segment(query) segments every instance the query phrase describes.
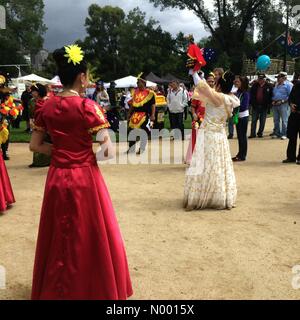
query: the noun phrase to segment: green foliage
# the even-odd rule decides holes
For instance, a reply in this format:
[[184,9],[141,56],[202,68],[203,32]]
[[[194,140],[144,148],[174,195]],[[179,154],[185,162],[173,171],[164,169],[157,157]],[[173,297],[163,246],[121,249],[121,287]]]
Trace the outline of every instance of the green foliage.
[[212,40],[209,42],[214,42],[216,49],[227,54],[231,59],[231,68],[234,72],[239,73],[241,72],[243,65],[243,56],[248,54],[248,44],[253,45],[253,39],[249,42],[249,28],[256,14],[264,7],[270,7],[270,0],[213,0],[214,10],[207,9],[204,0],[148,0],[163,9],[169,7],[191,10],[203,23],[207,30],[211,32]]
[[0,4],[6,8],[7,24],[7,30],[0,30],[0,42],[1,64],[7,64],[24,63],[24,54],[36,54],[43,46],[43,35],[46,30],[44,23],[43,25],[44,5],[43,0],[0,0]]
[[160,75],[170,72],[174,72],[177,74],[186,74],[185,65],[186,56],[180,51],[178,51],[176,40],[172,38],[171,34],[162,30],[158,22],[151,18],[146,20],[146,14],[138,8],[133,9],[126,15],[121,8],[108,6],[102,7],[95,4],[90,6],[89,11],[89,15],[86,21],[86,26],[88,35],[84,41],[78,43],[83,46],[88,60],[94,68],[94,77],[98,77],[106,81],[131,74],[136,75],[142,72],[148,73],[152,71]]

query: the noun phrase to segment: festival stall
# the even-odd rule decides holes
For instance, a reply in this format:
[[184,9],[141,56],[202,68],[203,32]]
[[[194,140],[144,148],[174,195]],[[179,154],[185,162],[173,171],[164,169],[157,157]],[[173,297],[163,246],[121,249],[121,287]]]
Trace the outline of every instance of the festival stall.
[[[137,86],[137,77],[132,76],[128,76],[114,81],[116,84],[116,88],[136,88]],[[151,81],[147,81],[146,87],[156,87],[157,85],[158,84]],[[110,87],[110,84],[104,84],[105,87],[108,88]]]
[[20,83],[24,83],[28,82],[35,83],[39,83],[44,85],[51,84],[49,85],[55,84],[55,82],[51,80],[41,77],[35,74],[31,74],[26,76],[25,76],[14,79],[16,81]]

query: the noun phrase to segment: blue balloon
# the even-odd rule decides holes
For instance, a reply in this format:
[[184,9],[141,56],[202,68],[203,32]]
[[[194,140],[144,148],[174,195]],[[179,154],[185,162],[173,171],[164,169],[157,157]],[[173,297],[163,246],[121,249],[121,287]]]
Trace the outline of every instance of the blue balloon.
[[259,71],[263,71],[267,70],[270,66],[271,65],[271,61],[270,57],[266,55],[263,55],[258,58],[256,66]]

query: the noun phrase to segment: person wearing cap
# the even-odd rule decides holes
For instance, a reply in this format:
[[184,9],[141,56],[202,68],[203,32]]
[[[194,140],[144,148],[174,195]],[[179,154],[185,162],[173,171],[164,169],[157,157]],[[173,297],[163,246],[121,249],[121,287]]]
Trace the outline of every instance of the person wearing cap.
[[[289,115],[290,108],[288,103],[290,94],[292,90],[293,84],[287,81],[287,72],[280,72],[277,77],[277,83],[273,91],[273,96],[272,100],[274,120],[274,133],[273,138],[280,138],[283,140],[287,140],[287,127]],[[280,121],[283,123],[280,129]]]
[[291,109],[291,113],[288,121],[287,136],[289,140],[287,151],[287,159],[282,162],[285,163],[296,163],[300,166],[300,145],[297,157],[297,141],[300,136],[300,81],[296,81],[294,86],[290,95],[289,100],[290,105]]
[[[253,85],[250,92],[250,104],[252,107],[252,117],[251,130],[251,134],[248,138],[255,138],[257,134],[258,138],[263,138],[264,131],[268,112],[270,111],[272,104],[273,88],[271,84],[267,83],[266,79],[266,75],[259,72],[257,81]],[[257,133],[257,123],[259,119],[259,128]]]

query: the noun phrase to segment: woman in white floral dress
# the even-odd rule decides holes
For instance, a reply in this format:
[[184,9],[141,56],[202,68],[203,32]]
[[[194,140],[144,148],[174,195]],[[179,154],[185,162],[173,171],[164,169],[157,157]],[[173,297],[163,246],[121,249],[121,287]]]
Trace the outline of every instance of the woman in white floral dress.
[[227,119],[231,117],[233,108],[240,106],[239,98],[230,93],[232,88],[235,77],[231,72],[227,72],[218,82],[215,89],[211,89],[204,80],[201,80],[197,74],[193,75],[196,86],[193,98],[205,101],[206,105],[206,116],[198,132],[197,142],[190,166],[187,170],[184,193],[184,206],[188,211],[193,210],[209,208],[216,209],[230,209],[234,207],[236,202],[237,192],[236,182],[230,150],[225,128]]

